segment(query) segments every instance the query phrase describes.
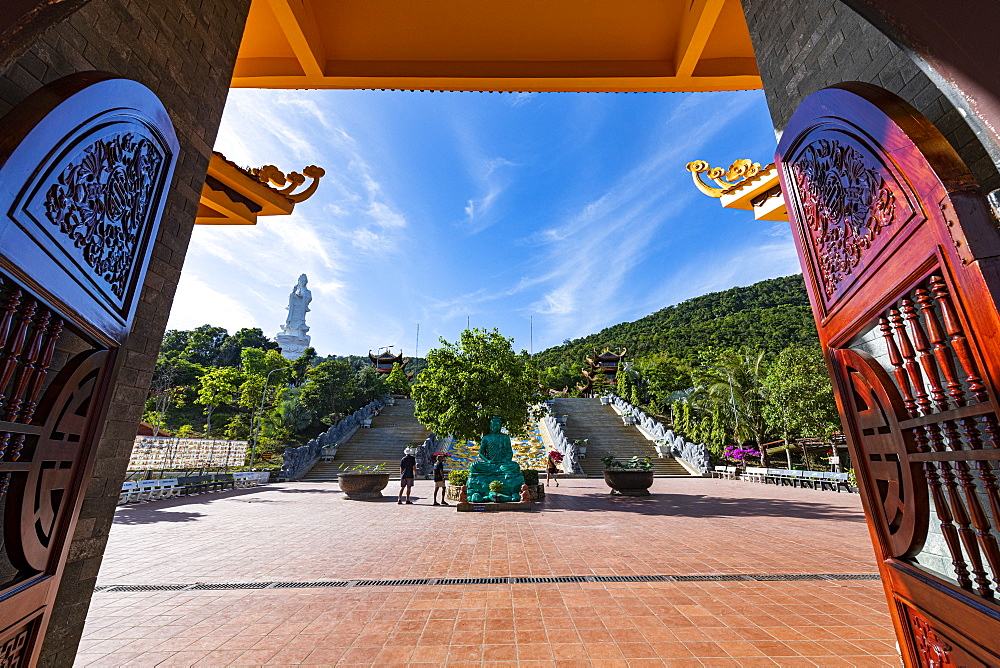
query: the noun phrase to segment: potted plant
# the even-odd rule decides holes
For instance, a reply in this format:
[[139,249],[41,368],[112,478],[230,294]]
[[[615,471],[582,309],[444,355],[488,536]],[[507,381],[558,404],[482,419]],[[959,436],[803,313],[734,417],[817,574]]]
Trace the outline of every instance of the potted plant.
[[358,465],[338,474],[338,482],[341,489],[349,499],[360,500],[379,498],[382,496],[381,491],[388,485],[390,474],[386,469],[386,465],[382,463],[374,466]]
[[650,458],[641,459],[637,456],[624,462],[617,461],[613,454],[601,459],[605,467],[604,476],[605,481],[611,489],[612,495],[641,496],[649,495],[649,488],[653,483],[653,473]]
[[662,458],[671,455],[671,447],[666,439],[656,439],[654,442],[654,447],[657,453],[658,457]]
[[493,502],[499,503],[502,502],[506,502],[508,499],[506,495],[502,494],[504,487],[503,482],[499,480],[494,480],[489,483],[490,496]]
[[634,414],[630,411],[626,411],[621,414],[621,417],[624,425],[628,426],[634,424]]
[[589,439],[575,439],[573,442],[576,446],[580,457],[583,458],[585,457],[587,450],[587,446],[589,442]]
[[467,484],[469,474],[469,470],[453,470],[448,473],[446,491],[446,498],[450,500],[459,501],[462,487]]
[[602,405],[608,405],[611,403],[612,399],[611,395],[605,395],[600,397],[600,401]]
[[563,415],[561,416],[556,418],[556,421],[560,424],[561,424],[565,425],[568,419],[568,415]]

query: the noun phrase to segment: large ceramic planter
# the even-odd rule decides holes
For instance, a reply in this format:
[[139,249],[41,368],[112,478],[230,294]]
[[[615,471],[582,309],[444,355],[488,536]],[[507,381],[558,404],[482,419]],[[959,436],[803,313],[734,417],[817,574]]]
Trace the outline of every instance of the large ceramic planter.
[[604,478],[607,485],[612,488],[611,494],[630,496],[644,496],[650,494],[648,490],[653,484],[653,471],[622,469],[604,470]]
[[607,397],[601,397],[599,402],[603,405],[608,405],[611,403],[611,399]]
[[634,417],[632,416],[622,416],[623,425],[630,426],[634,424]]
[[340,473],[337,478],[341,489],[348,498],[355,500],[373,499],[382,497],[381,491],[387,487],[390,477],[390,473]]

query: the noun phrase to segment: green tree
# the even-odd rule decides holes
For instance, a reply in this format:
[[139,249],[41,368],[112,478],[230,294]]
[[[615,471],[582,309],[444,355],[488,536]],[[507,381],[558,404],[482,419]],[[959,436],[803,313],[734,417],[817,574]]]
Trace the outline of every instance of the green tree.
[[314,348],[310,346],[305,349],[302,354],[291,363],[292,370],[291,377],[291,383],[298,386],[305,382],[308,370],[319,363],[319,358]]
[[665,352],[660,352],[635,361],[635,366],[644,379],[649,403],[662,411],[672,401],[670,397],[674,392],[686,389],[692,386],[690,366],[685,362]]
[[476,439],[489,431],[489,422],[493,416],[499,416],[512,436],[525,435],[530,420],[540,418],[544,411],[537,406],[539,400],[537,380],[526,351],[514,352],[511,339],[502,336],[499,331],[475,328],[463,331],[459,342],[452,343],[440,338],[442,347],[428,351],[428,365],[412,388],[416,417],[431,430],[439,434],[452,434],[458,439]]
[[180,354],[182,358],[190,362],[204,366],[213,365],[221,352],[224,343],[228,337],[228,332],[225,328],[212,326],[207,324],[190,331],[184,348]]
[[[764,365],[764,352],[744,349],[739,351],[722,351],[714,355],[714,364],[704,366],[708,381],[707,388],[708,395],[716,405],[730,405],[732,420],[732,431],[738,443],[753,440],[760,454],[762,467],[768,465],[768,456],[764,446],[770,428],[764,412],[767,401],[763,380],[765,372]],[[726,415],[724,409],[721,414]]]
[[356,373],[352,382],[353,390],[350,407],[351,412],[362,407],[372,401],[383,397],[388,393],[389,387],[385,375],[378,372],[371,366],[366,366]]
[[218,407],[235,403],[239,392],[242,379],[242,375],[237,369],[230,367],[220,367],[211,369],[199,379],[197,402],[205,407],[206,423],[206,437],[211,438],[211,422],[212,414]]
[[301,403],[301,388],[289,388],[285,387],[279,392],[274,408],[268,413],[267,435],[282,443],[288,444],[296,442],[301,434],[306,433],[313,421],[313,415]]
[[300,396],[300,402],[316,419],[329,426],[338,420],[338,410],[344,410],[350,397],[344,395],[351,383],[355,374],[347,360],[336,359],[322,362],[306,372],[306,382],[303,386]]
[[824,359],[819,349],[792,345],[782,351],[771,365],[763,379],[763,383],[767,396],[764,413],[769,425],[777,432],[782,434],[787,446],[790,437],[818,437],[827,438],[840,427],[833,391]]
[[238,366],[241,361],[241,353],[244,348],[258,348],[266,351],[279,349],[277,343],[265,336],[260,328],[242,328],[226,338],[221,345],[217,354],[213,361],[215,366]]
[[241,351],[241,367],[244,379],[240,388],[239,405],[252,413],[259,408],[266,388],[270,396],[274,396],[278,388],[287,383],[290,375],[291,365],[277,350],[265,350],[254,348],[246,348]]
[[410,392],[410,382],[399,363],[394,363],[392,370],[388,376],[387,381],[389,386],[393,392],[401,395],[408,396]]

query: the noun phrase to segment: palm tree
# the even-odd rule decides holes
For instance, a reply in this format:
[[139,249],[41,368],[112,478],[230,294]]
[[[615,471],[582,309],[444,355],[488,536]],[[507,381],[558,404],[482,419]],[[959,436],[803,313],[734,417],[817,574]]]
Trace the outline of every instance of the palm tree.
[[765,417],[766,393],[763,380],[765,374],[763,368],[764,352],[744,349],[739,351],[725,351],[719,354],[712,366],[702,365],[714,372],[706,377],[707,395],[718,405],[728,405],[729,411],[721,411],[731,422],[734,435],[738,443],[752,441],[757,445],[763,467],[768,466],[768,456],[764,446],[768,433],[768,423]]

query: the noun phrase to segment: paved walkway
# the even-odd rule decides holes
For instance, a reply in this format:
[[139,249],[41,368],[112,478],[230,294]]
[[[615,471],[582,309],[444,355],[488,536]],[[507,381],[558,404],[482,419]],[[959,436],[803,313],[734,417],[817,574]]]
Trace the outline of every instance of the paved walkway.
[[[123,507],[118,511],[98,586],[276,582],[279,588],[133,592],[99,591],[94,597],[77,665],[516,665],[520,666],[759,665],[900,665],[880,582],[859,580],[724,581],[725,575],[873,574],[875,566],[857,495],[702,479],[656,479],[651,498],[610,497],[602,480],[564,479],[535,513],[475,514],[429,505],[433,482],[417,481],[415,506],[345,500],[335,483],[295,483]],[[454,584],[290,588],[287,584],[321,581],[536,576],[598,576],[712,575],[707,581]]]

